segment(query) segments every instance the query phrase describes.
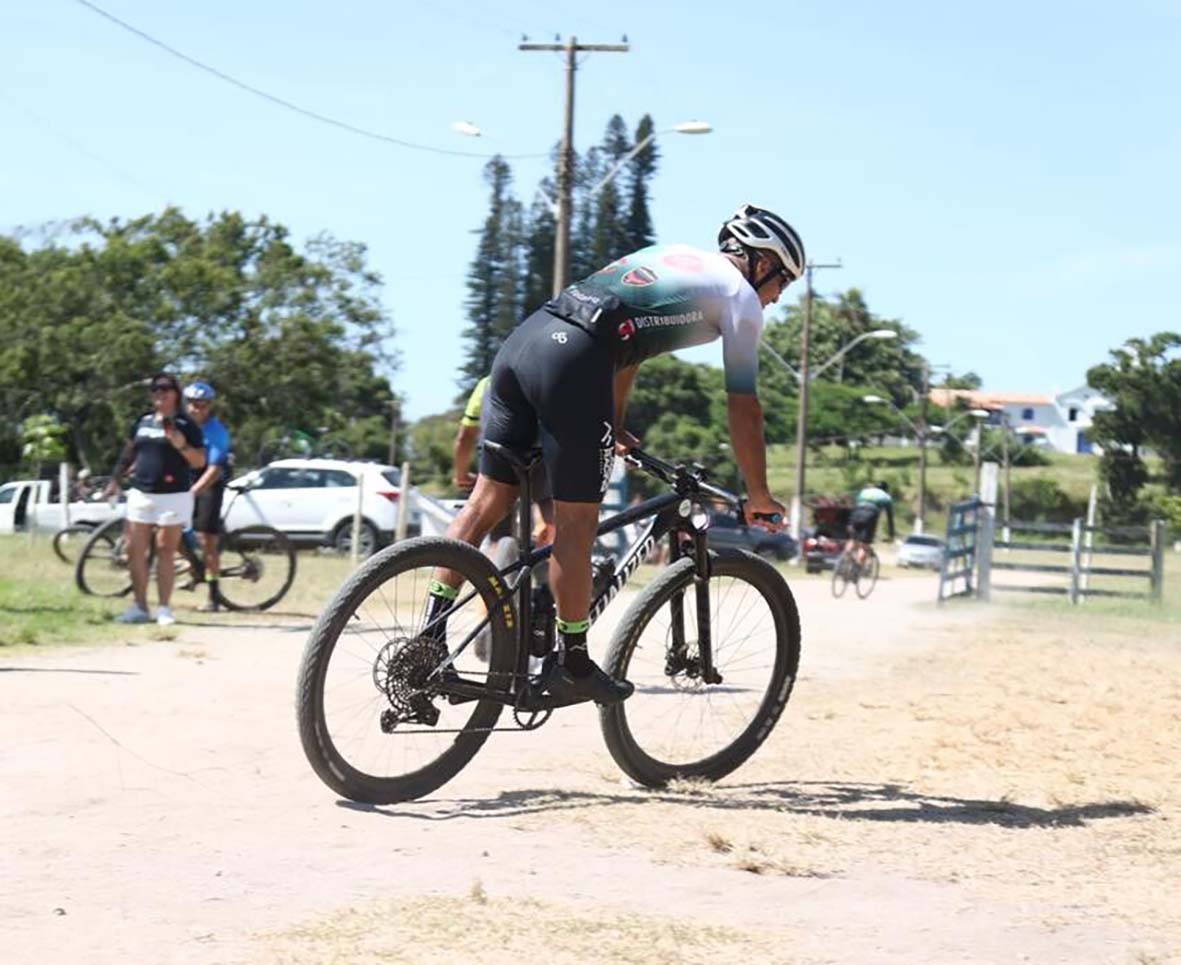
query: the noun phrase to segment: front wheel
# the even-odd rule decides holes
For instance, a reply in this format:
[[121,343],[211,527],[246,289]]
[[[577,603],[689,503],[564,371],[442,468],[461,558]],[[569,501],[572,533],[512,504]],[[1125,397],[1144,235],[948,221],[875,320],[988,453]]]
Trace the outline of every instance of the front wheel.
[[240,611],[260,611],[272,607],[286,595],[295,577],[296,557],[294,548],[287,536],[270,526],[256,525],[238,529],[224,535],[219,543],[218,597],[230,609]]
[[665,569],[639,596],[618,627],[606,662],[609,674],[633,682],[636,692],[624,703],[600,708],[601,726],[608,749],[621,769],[641,784],[659,788],[675,778],[721,779],[745,762],[769,735],[790,697],[801,655],[799,618],[793,595],[778,570],[754,555],[740,550],[711,553],[711,571],[708,583],[710,631],[714,667],[721,682],[707,683],[703,680],[694,562],[686,557]]
[[838,557],[834,566],[831,587],[832,595],[836,598],[842,597],[850,582],[855,582],[857,565],[852,555],[846,551]]
[[52,543],[54,552],[62,562],[73,565],[76,561],[80,551],[85,545],[94,530],[93,526],[82,524],[74,524],[55,533]]
[[[516,623],[511,601],[489,560],[465,542],[426,537],[401,542],[368,559],[343,585],[313,629],[302,658],[297,687],[297,716],[303,749],[315,773],[335,792],[357,802],[386,805],[427,795],[455,776],[480,748],[500,716],[502,705],[491,698],[453,703],[439,692],[448,660],[462,681],[506,692],[515,671],[516,656],[510,629]],[[463,578],[459,596],[447,611],[445,625],[426,619],[428,592],[437,568],[453,570]],[[472,645],[483,621],[490,619],[492,631],[487,663],[477,659]]]
[[880,566],[878,557],[872,547],[868,547],[864,563],[860,566],[855,585],[858,598],[865,599],[872,593],[878,579]]
[[124,519],[114,518],[93,530],[79,553],[75,569],[75,582],[79,590],[88,594],[103,597],[120,597],[131,592],[132,586]]

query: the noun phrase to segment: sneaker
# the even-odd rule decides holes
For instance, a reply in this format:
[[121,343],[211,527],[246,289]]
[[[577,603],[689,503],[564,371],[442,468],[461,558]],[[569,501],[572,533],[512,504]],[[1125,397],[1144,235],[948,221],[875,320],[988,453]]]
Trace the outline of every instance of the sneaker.
[[547,693],[556,698],[573,702],[591,700],[601,705],[619,703],[631,696],[634,691],[634,685],[627,681],[614,679],[592,662],[590,674],[576,678],[563,666],[554,664],[544,679],[544,688]]
[[115,622],[126,624],[143,624],[151,621],[151,616],[147,611],[141,608],[136,604],[132,604],[128,609],[115,618]]
[[176,623],[176,619],[169,607],[161,605],[158,608],[156,621],[159,626],[169,626]]

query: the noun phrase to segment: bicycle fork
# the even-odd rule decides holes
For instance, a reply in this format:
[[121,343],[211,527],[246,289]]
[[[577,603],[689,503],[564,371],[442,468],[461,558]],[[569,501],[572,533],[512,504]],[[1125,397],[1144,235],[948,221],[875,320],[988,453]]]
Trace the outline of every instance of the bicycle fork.
[[[694,561],[694,591],[697,626],[698,659],[696,668],[689,658],[685,627],[684,592],[674,593],[670,601],[672,645],[666,663],[666,672],[671,676],[681,670],[699,670],[701,678],[706,684],[717,685],[724,680],[714,667],[712,649],[712,626],[709,595],[710,563],[705,533],[692,531],[693,545],[691,554]],[[671,542],[670,563],[674,563],[684,554],[678,532],[673,532]]]

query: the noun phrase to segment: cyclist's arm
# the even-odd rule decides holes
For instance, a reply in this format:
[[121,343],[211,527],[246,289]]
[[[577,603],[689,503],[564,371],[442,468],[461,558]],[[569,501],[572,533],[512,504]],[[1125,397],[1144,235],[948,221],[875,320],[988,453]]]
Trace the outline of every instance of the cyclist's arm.
[[204,492],[216,483],[223,473],[219,464],[209,464],[191,488],[194,495],[199,495]]
[[[736,460],[743,477],[751,504],[758,504],[773,502],[767,481],[763,409],[756,395],[742,393],[728,393],[727,406],[730,436]],[[755,511],[765,511],[756,505]]]
[[461,489],[470,487],[471,483],[469,479],[471,461],[479,436],[479,426],[461,423],[457,432],[453,447],[453,483]]

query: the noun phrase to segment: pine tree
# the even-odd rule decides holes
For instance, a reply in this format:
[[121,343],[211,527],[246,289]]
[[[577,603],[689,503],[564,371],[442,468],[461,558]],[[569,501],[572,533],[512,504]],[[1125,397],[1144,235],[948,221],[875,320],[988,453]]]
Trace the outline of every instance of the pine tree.
[[[631,250],[630,240],[623,212],[623,188],[621,178],[617,175],[604,185],[594,197],[594,224],[591,242],[591,259],[597,268],[609,263]],[[614,115],[608,123],[600,149],[603,169],[600,179],[608,174],[627,154],[632,149],[625,123],[619,115]]]
[[523,286],[522,217],[521,204],[511,196],[511,167],[498,155],[485,166],[484,177],[491,188],[489,213],[482,228],[475,258],[469,270],[466,309],[470,325],[461,333],[465,341],[465,360],[460,381],[461,395],[468,393],[477,381],[489,372],[493,359],[504,339],[519,319],[522,306]]
[[[659,156],[656,142],[654,138],[629,161],[630,175],[630,200],[626,224],[627,248],[634,250],[653,244],[656,238],[648,206],[648,182],[657,170]],[[637,125],[634,142],[638,144],[653,134],[654,122],[650,115],[645,114]]]
[[540,308],[552,295],[556,224],[552,200],[556,193],[553,180],[547,177],[542,182],[529,212],[525,230],[524,275],[522,317]]

